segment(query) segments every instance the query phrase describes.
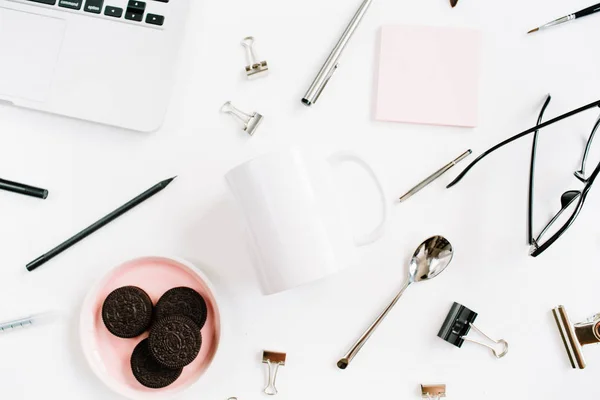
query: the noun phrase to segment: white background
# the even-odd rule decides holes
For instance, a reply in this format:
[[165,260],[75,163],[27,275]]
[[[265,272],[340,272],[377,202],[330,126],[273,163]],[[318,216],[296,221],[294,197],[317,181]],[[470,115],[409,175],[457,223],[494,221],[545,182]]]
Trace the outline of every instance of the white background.
[[[163,128],[154,134],[142,134],[0,106],[0,176],[50,188],[51,194],[46,202],[0,192],[0,319],[46,309],[61,311],[60,323],[0,336],[0,386],[3,398],[116,399],[91,372],[81,354],[77,332],[79,307],[89,287],[112,267],[137,256],[159,254],[180,256],[197,264],[210,276],[218,291],[225,329],[218,357],[206,375],[180,398],[222,400],[235,395],[241,400],[261,399],[265,373],[260,357],[263,348],[288,352],[288,364],[279,372],[280,399],[417,399],[419,383],[447,383],[449,400],[600,397],[597,379],[600,369],[600,348],[585,348],[588,370],[572,371],[550,311],[563,303],[577,322],[600,310],[596,286],[600,277],[600,200],[595,189],[578,221],[563,239],[539,259],[529,259],[526,243],[526,194],[530,140],[522,140],[485,161],[460,185],[450,191],[443,188],[460,169],[456,169],[406,204],[395,204],[385,239],[363,251],[358,267],[321,282],[273,297],[261,297],[244,241],[242,221],[222,177],[232,167],[259,154],[296,144],[324,154],[338,150],[355,150],[372,162],[387,182],[390,203],[421,178],[470,147],[477,154],[506,137],[532,126],[547,92],[555,96],[546,116],[554,116],[600,98],[598,38],[600,34],[600,14],[528,38],[527,29],[590,5],[591,0],[461,1],[455,10],[444,0],[376,1],[344,55],[340,69],[316,106],[308,110],[299,103],[302,95],[358,5],[359,1],[195,0],[191,8],[172,103]],[[373,122],[372,111],[378,32],[380,25],[400,23],[481,28],[484,38],[480,95],[480,125],[475,130]],[[536,197],[536,229],[557,209],[560,192],[581,186],[573,177],[595,110],[542,134]],[[334,364],[401,286],[407,262],[416,246],[432,234],[444,234],[453,244],[457,255],[449,269],[436,280],[412,287],[347,371],[338,371]],[[180,177],[164,192],[33,273],[25,272],[24,264],[155,183],[174,174]],[[486,349],[467,344],[459,350],[435,337],[453,300],[479,312],[478,325],[493,336],[505,338],[511,345],[508,357],[497,361]],[[365,178],[353,179],[354,170],[340,172],[357,230],[367,229],[377,218],[376,199]],[[261,111],[266,120],[254,138],[247,137],[235,122],[217,111],[227,99],[248,111]],[[269,61],[271,76],[248,83],[241,73],[246,61],[239,40],[254,34],[259,57]]]

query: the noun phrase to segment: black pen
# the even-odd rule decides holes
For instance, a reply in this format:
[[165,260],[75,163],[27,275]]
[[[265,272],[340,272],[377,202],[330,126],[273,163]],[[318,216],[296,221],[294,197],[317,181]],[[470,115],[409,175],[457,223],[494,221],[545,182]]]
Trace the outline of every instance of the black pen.
[[35,187],[23,184],[2,179],[0,179],[0,189],[28,196],[44,199],[48,198],[48,190]]
[[167,187],[176,177],[172,177],[157,184],[143,193],[117,209],[64,242],[35,260],[26,265],[27,271],[33,271],[45,263],[90,235],[129,211]]
[[547,28],[558,25],[580,18],[596,13],[600,11],[600,3],[595,5],[587,8],[577,12],[558,19],[536,28],[529,31],[528,34],[534,33]]

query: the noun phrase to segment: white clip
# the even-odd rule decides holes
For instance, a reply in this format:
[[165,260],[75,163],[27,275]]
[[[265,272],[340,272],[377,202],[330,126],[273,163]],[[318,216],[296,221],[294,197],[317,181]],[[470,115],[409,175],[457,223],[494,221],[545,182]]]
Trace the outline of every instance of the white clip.
[[246,74],[248,79],[252,79],[268,75],[269,70],[268,65],[266,61],[258,61],[253,49],[254,42],[254,38],[250,36],[243,39],[241,45],[246,49],[248,64],[245,69]]
[[263,116],[256,112],[251,113],[253,114],[248,114],[241,111],[235,107],[228,100],[221,108],[221,112],[229,114],[241,121],[244,125],[243,130],[247,132],[252,137],[263,120]]

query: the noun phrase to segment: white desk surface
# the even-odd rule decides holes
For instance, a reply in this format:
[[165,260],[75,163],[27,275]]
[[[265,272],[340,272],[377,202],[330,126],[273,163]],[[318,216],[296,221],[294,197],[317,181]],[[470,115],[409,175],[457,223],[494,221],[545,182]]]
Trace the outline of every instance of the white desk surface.
[[[360,1],[221,0],[193,1],[172,102],[164,127],[154,134],[139,134],[9,107],[0,106],[1,176],[49,188],[52,194],[45,202],[0,191],[0,318],[53,308],[64,313],[60,323],[0,336],[0,389],[5,399],[117,399],[91,372],[80,351],[77,330],[80,305],[90,286],[112,267],[133,257],[155,254],[180,256],[202,266],[217,288],[225,326],[222,345],[212,368],[181,399],[224,400],[233,395],[242,400],[261,399],[265,373],[259,358],[263,349],[287,351],[289,363],[279,372],[280,399],[418,399],[420,383],[447,383],[449,400],[536,398],[555,399],[599,396],[600,348],[585,348],[588,370],[572,370],[551,315],[551,308],[563,303],[577,322],[600,310],[596,286],[600,277],[600,200],[593,190],[582,214],[567,235],[538,260],[526,256],[526,198],[530,140],[521,140],[481,164],[458,188],[444,190],[458,168],[410,201],[393,207],[392,220],[384,239],[362,252],[360,266],[321,282],[273,297],[261,297],[244,241],[242,222],[223,180],[224,172],[251,157],[294,144],[325,154],[342,149],[355,150],[371,161],[386,179],[390,202],[425,176],[469,147],[477,153],[533,124],[547,92],[555,96],[546,116],[557,115],[600,98],[599,16],[593,16],[527,38],[525,32],[536,25],[590,5],[591,0],[461,1],[455,10],[444,0],[376,1],[345,54],[340,69],[314,109],[302,107],[300,99]],[[373,122],[372,111],[378,30],[381,25],[398,23],[477,27],[484,33],[479,128],[462,129]],[[560,192],[580,186],[573,176],[595,111],[543,134],[540,145],[537,192],[537,226],[557,208]],[[449,237],[457,254],[450,268],[434,281],[412,287],[347,371],[339,371],[334,364],[401,286],[409,256],[421,241],[436,233]],[[158,196],[33,273],[25,273],[24,264],[154,183],[176,174],[179,179]],[[479,311],[478,325],[493,336],[505,338],[511,345],[508,357],[497,361],[486,349],[470,344],[459,350],[435,337],[453,300]],[[259,55],[270,63],[270,77],[248,83],[241,74],[245,61],[239,39],[254,34]],[[267,118],[254,138],[248,138],[235,122],[217,111],[229,99],[243,109],[259,111]],[[355,207],[357,230],[375,219],[375,195],[357,185],[348,184],[350,207]]]

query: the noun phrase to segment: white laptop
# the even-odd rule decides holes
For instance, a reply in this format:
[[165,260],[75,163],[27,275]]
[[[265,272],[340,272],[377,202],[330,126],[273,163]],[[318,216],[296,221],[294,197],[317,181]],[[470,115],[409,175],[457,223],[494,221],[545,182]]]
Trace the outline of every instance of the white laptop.
[[0,102],[12,105],[135,130],[149,132],[158,129],[162,123],[169,102],[177,51],[182,38],[190,0],[0,0]]

